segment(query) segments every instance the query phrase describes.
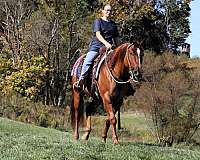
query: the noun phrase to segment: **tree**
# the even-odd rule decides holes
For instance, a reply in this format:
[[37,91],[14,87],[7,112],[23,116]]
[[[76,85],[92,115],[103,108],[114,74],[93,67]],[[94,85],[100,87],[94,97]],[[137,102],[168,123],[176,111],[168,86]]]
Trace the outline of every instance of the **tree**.
[[157,142],[167,145],[173,145],[174,143],[189,142],[196,131],[199,127],[200,122],[198,118],[200,114],[199,106],[200,102],[199,81],[196,80],[199,76],[199,70],[187,66],[187,59],[183,57],[178,57],[171,53],[166,53],[162,55],[157,56],[150,54],[146,54],[144,69],[144,76],[146,81],[136,93],[133,98],[136,102],[136,105],[141,108],[143,106],[144,111],[147,116],[149,115],[152,120],[153,125],[152,132],[157,140]]
[[26,53],[25,48],[25,44],[24,46],[25,41],[24,36],[25,38],[24,32],[26,19],[30,16],[32,12],[35,8],[34,1],[30,2],[30,1],[23,0],[25,1],[20,0],[16,1],[10,0],[6,0],[8,1],[2,1],[0,2],[1,6],[0,15],[1,13],[1,26],[3,29],[3,35],[7,43],[7,48],[8,48],[7,52],[11,57],[13,64],[13,65],[17,65],[19,59],[20,61]]
[[115,16],[118,21],[120,25],[122,38],[123,41],[144,41],[143,45],[144,49],[147,49],[155,51],[158,53],[165,51],[167,49],[171,49],[174,53],[178,53],[178,48],[184,43],[190,32],[189,22],[188,18],[189,18],[190,7],[189,6],[190,1],[182,0],[149,0],[151,1],[117,0],[118,1],[108,0],[114,6],[114,10]]
[[49,70],[46,74],[44,79],[44,85],[41,90],[45,95],[45,104],[50,104],[57,105],[60,103],[58,99],[61,95],[64,99],[69,72],[75,59],[78,55],[77,48],[82,47],[85,42],[86,44],[86,34],[83,34],[85,30],[83,25],[84,19],[87,15],[89,10],[87,2],[82,0],[70,1],[64,0],[66,1],[53,0],[55,1],[37,0],[33,1],[19,0],[15,1],[9,0],[1,3],[1,18],[2,22],[1,27],[3,27],[4,35],[7,44],[4,43],[3,50],[4,54],[6,54],[8,58],[12,60],[13,64],[11,68],[15,68],[17,71],[21,71],[25,62],[36,56],[43,57]]
[[170,49],[175,53],[178,53],[179,49],[180,46],[184,43],[186,39],[189,35],[190,32],[191,34],[189,23],[190,10],[191,10],[189,6],[190,2],[190,0],[161,0],[163,1],[159,1],[158,10],[163,16],[164,18],[162,23],[167,27],[167,32],[169,36],[168,47]]
[[[15,1],[11,0],[6,0],[8,1],[1,2],[0,9],[1,28],[4,39],[1,48],[2,53],[12,62],[12,68],[19,71],[25,62],[29,60],[34,56],[43,57],[46,63],[49,68],[49,72],[46,72],[44,86],[45,90],[46,104],[60,105],[59,97],[64,97],[64,93],[66,92],[66,88],[69,72],[75,60],[79,55],[79,53],[75,51],[79,48],[87,49],[92,33],[91,27],[95,16],[98,14],[98,11],[102,4],[102,1],[80,0],[36,0],[32,1],[24,0],[19,0]],[[123,42],[128,41],[144,41],[143,45],[144,49],[154,50],[158,53],[165,50],[168,46],[169,42],[176,48],[184,42],[185,37],[187,37],[187,30],[188,26],[187,15],[189,10],[188,6],[189,2],[181,1],[178,5],[172,1],[148,1],[144,3],[140,1],[126,0],[106,0],[113,5],[114,13],[114,17],[118,23],[121,34],[121,38]],[[179,19],[175,25],[175,18],[171,13],[173,8],[171,4],[176,5],[173,13],[177,13]],[[168,34],[168,30],[172,23],[173,21],[174,30]],[[169,13],[168,19],[166,21],[166,13]],[[183,30],[180,28],[185,26]],[[185,16],[185,18],[180,18]],[[178,26],[179,28],[174,28]]]

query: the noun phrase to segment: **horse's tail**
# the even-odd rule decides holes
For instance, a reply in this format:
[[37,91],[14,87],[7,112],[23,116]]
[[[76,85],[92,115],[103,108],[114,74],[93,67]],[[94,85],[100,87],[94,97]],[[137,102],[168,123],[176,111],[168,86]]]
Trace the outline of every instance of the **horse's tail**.
[[[74,130],[76,122],[75,114],[76,110],[77,110],[78,118],[78,120],[79,124],[83,125],[84,119],[84,106],[83,95],[79,94],[81,95],[78,97],[76,97],[72,96],[71,103],[71,110],[70,108],[71,115],[71,125]],[[75,98],[79,98],[79,104],[78,108],[76,109],[74,105],[74,102]]]

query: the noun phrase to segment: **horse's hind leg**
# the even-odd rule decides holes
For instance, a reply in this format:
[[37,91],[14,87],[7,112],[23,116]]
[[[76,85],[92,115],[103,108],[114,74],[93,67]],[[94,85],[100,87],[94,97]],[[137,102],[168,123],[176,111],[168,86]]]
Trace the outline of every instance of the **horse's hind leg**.
[[90,132],[91,132],[91,117],[92,109],[94,108],[95,104],[95,102],[93,101],[89,103],[86,108],[86,125],[84,131],[85,132],[83,136],[82,137],[83,140],[88,140]]
[[74,137],[76,140],[79,139],[79,133],[78,129],[80,118],[80,112],[79,114],[80,110],[81,104],[83,100],[79,92],[75,91],[73,91],[73,95],[72,110],[72,116],[71,114],[72,118],[71,116],[72,120],[72,125],[74,132]]
[[88,140],[90,132],[91,132],[91,115],[87,116],[86,117],[86,126],[84,130],[85,133],[83,134],[82,139],[84,140]]

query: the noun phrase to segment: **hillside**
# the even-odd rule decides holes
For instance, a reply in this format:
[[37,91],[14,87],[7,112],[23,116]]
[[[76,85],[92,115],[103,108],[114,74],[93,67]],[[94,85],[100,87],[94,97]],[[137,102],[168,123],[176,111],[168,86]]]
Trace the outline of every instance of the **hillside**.
[[105,144],[101,143],[100,139],[95,138],[91,138],[87,143],[80,141],[77,142],[73,140],[70,133],[63,132],[53,129],[43,128],[17,122],[2,118],[0,118],[0,160],[9,159],[18,159],[23,160],[31,159],[38,160],[44,159],[69,160],[73,159],[78,160],[78,159],[85,160],[97,159],[118,160],[116,159],[122,160],[122,159],[126,160],[130,159],[139,160],[139,159],[158,160],[162,159],[165,160],[177,160],[179,159],[196,160],[200,159],[200,152],[195,150],[183,149],[178,149],[165,147],[165,148],[150,144],[146,144],[130,142],[123,142],[119,145],[113,145],[110,140]]

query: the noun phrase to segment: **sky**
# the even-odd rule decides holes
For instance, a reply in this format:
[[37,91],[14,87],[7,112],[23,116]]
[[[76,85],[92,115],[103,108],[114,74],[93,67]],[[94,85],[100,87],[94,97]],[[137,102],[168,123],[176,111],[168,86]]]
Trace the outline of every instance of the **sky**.
[[199,57],[200,59],[200,0],[196,0],[192,1],[190,5],[191,9],[191,14],[189,19],[190,21],[190,28],[192,32],[189,36],[186,41],[187,43],[191,44],[191,47],[190,56],[194,58],[195,57]]

